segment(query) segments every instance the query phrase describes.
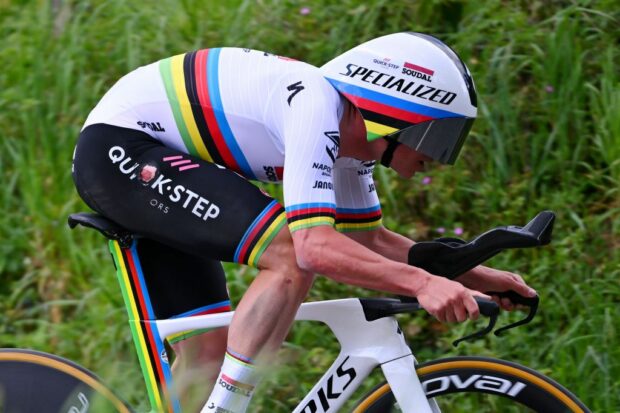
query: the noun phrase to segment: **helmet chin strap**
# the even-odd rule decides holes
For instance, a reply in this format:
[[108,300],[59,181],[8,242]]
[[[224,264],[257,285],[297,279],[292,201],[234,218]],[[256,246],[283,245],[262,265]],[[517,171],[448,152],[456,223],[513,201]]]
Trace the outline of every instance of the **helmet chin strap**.
[[384,167],[390,167],[393,157],[394,153],[396,149],[401,143],[394,139],[388,139],[384,137],[383,139],[387,141],[387,146],[382,155],[380,162]]

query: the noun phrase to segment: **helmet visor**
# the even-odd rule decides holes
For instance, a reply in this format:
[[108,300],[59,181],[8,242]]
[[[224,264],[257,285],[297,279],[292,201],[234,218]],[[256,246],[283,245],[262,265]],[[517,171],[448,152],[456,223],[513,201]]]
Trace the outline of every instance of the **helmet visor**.
[[453,164],[458,156],[465,140],[468,135],[475,118],[461,117],[456,118],[441,118],[415,124],[406,128],[386,136],[387,139],[394,139],[412,149],[430,157],[435,160],[443,164]]

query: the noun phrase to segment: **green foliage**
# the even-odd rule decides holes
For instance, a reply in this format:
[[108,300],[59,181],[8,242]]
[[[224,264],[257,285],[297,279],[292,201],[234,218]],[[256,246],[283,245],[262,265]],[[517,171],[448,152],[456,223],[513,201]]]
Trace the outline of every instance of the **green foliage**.
[[[70,233],[64,224],[68,213],[87,209],[75,194],[71,178],[71,157],[75,139],[90,109],[117,78],[140,65],[192,49],[225,45],[257,48],[319,64],[363,40],[396,31],[425,31],[439,36],[461,54],[472,72],[480,95],[479,119],[458,163],[452,168],[437,168],[428,173],[430,184],[416,176],[412,181],[399,180],[389,171],[378,168],[376,178],[388,227],[418,240],[461,231],[464,239],[500,223],[522,223],[542,209],[553,209],[558,215],[555,241],[548,249],[507,253],[492,260],[491,265],[518,271],[540,292],[544,303],[537,321],[500,339],[491,338],[453,350],[449,342],[473,328],[469,323],[448,328],[422,316],[402,318],[403,327],[421,361],[461,352],[505,357],[543,371],[575,392],[594,411],[620,411],[620,346],[617,323],[620,318],[620,97],[619,81],[620,10],[616,1],[439,1],[354,0],[306,2],[266,0],[125,2],[120,0],[64,1],[5,1],[0,1],[1,68],[0,75],[0,206],[0,347],[31,347],[68,357],[96,371],[135,405],[145,407],[141,379],[112,266],[102,238],[85,231]],[[259,395],[253,411],[287,412],[335,357],[337,345],[324,328],[303,322],[295,327],[282,350],[280,366]],[[319,279],[310,296],[312,300],[375,294]],[[232,298],[237,301],[254,276],[253,270],[227,266]]]

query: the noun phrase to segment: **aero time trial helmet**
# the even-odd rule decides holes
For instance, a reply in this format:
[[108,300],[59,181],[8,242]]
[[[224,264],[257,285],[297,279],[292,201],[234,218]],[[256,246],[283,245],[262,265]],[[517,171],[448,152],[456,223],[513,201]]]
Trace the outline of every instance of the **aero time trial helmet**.
[[395,142],[401,143],[442,163],[453,164],[457,157],[477,114],[477,95],[471,75],[465,64],[452,49],[433,36],[412,32],[403,32],[383,36],[366,42],[342,54],[322,66],[321,70],[329,82],[361,111],[366,127],[369,141],[383,136],[396,146]]

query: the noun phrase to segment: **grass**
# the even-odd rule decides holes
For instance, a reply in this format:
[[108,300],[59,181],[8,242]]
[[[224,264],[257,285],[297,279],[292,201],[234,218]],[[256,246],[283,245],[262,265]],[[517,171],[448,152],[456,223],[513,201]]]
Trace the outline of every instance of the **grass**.
[[[394,31],[411,30],[437,34],[461,54],[474,75],[481,102],[478,121],[458,163],[452,168],[438,168],[428,173],[433,182],[425,186],[419,176],[410,181],[398,180],[391,172],[378,167],[376,178],[388,227],[420,240],[436,237],[441,226],[449,236],[459,226],[465,239],[496,224],[523,223],[538,211],[552,208],[558,215],[554,244],[542,250],[510,252],[495,258],[490,264],[522,273],[544,298],[540,315],[531,327],[517,330],[501,339],[488,339],[453,349],[449,342],[472,328],[468,325],[446,328],[425,317],[404,317],[402,323],[420,360],[463,353],[505,357],[541,370],[574,391],[594,411],[620,411],[620,343],[618,332],[620,313],[620,164],[619,11],[615,1],[510,2],[497,0],[462,2],[353,1],[227,1],[167,0],[149,3],[109,1],[0,1],[0,64],[0,178],[0,347],[30,347],[63,355],[93,369],[135,405],[142,403],[140,376],[118,290],[103,239],[85,231],[70,233],[64,222],[68,213],[86,209],[74,191],[70,175],[71,154],[77,134],[90,109],[114,81],[133,68],[186,50],[223,45],[257,48],[319,64],[363,40]],[[337,354],[335,343],[324,330],[305,322],[295,327],[282,351],[282,366],[258,396],[253,411],[287,412]],[[321,278],[310,295],[313,300],[374,293],[349,288]],[[254,273],[231,265],[227,269],[233,300],[238,300]],[[299,13],[302,7],[310,7],[309,14]]]

